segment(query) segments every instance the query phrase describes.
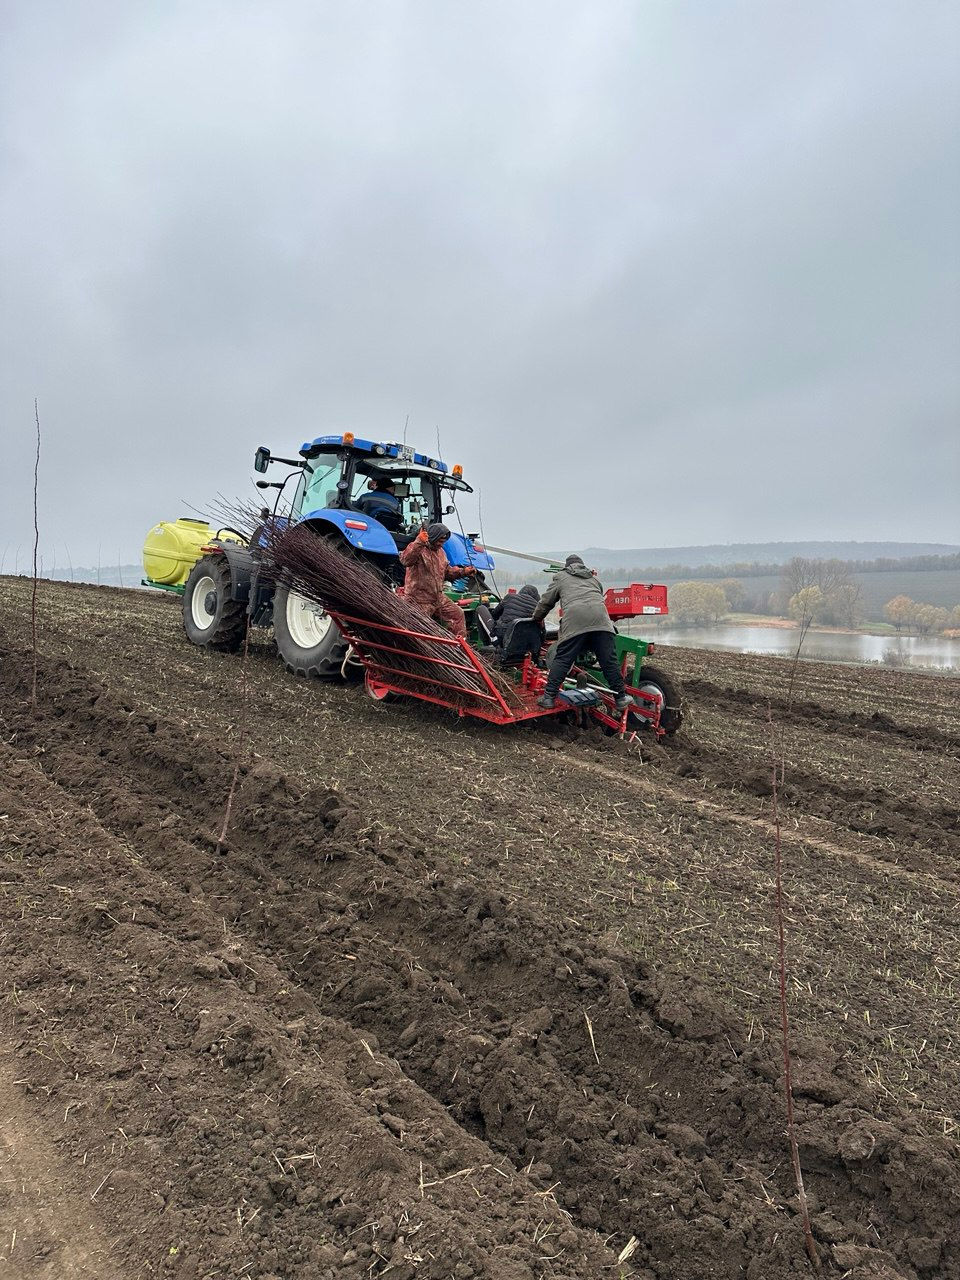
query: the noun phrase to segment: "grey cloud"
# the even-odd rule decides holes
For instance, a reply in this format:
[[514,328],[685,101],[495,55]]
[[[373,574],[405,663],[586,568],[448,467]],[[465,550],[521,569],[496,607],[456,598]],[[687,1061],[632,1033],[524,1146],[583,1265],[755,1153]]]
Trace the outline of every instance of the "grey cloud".
[[318,431],[344,426],[394,438],[410,412],[411,436],[461,462],[482,493],[485,534],[493,541],[539,548],[841,537],[958,540],[959,101],[954,74],[960,19],[946,4],[549,4],[454,6],[440,1],[359,6],[285,4],[11,4],[0,59],[0,206],[4,380],[0,392],[9,497],[0,516],[0,547],[22,541],[28,523],[32,398],[39,395],[44,424],[43,533],[88,560],[107,537],[130,559],[148,525],[219,493],[250,493],[250,454],[258,442],[287,450]]

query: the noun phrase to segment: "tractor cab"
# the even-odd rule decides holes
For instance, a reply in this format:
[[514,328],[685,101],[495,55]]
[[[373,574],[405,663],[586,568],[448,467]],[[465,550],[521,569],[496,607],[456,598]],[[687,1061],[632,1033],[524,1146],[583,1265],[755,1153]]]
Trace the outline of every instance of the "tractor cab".
[[[271,461],[286,462],[301,469],[290,509],[294,521],[309,521],[323,532],[339,534],[350,546],[379,562],[381,568],[389,571],[389,565],[425,524],[444,521],[446,515],[455,513],[455,494],[473,492],[462,476],[462,469],[421,453],[404,444],[366,440],[349,433],[318,437],[301,445],[302,462],[273,458],[265,448],[258,449],[255,468],[264,472]],[[471,537],[454,531],[445,547],[450,563],[469,563],[482,570],[494,568],[494,560]],[[363,501],[381,481],[390,481],[397,508],[388,512],[386,502],[378,519],[376,504]]]
[[[436,473],[419,467],[386,465],[383,458],[351,454],[344,458],[340,454],[325,451],[309,456],[295,497],[293,514],[300,519],[320,519],[320,513],[335,511],[356,512],[370,517],[394,535],[394,540],[401,548],[409,537],[414,536],[424,522],[431,523],[440,519],[440,498]],[[364,498],[375,489],[377,482],[389,482],[391,491],[397,502],[397,510],[386,519],[364,510]]]

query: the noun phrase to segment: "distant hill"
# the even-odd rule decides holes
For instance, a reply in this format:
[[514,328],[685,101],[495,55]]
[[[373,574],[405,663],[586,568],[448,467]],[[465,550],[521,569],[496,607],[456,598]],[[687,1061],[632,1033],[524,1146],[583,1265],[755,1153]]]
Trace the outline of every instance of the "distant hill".
[[[621,570],[636,573],[672,574],[674,578],[707,577],[754,575],[777,571],[794,557],[843,560],[860,571],[908,568],[916,570],[958,568],[956,558],[960,553],[960,545],[933,543],[831,541],[715,544],[652,548],[614,548],[590,547],[580,552],[588,565],[602,571]],[[504,553],[496,553],[497,564],[505,573],[527,575],[531,573],[530,563]],[[538,555],[549,556],[557,552],[539,551]],[[941,558],[952,557],[952,563]]]
[[617,549],[590,547],[582,552],[587,563],[600,567],[639,566],[653,568],[670,565],[709,565],[760,564],[781,565],[796,557],[863,561],[879,559],[898,560],[927,555],[934,556],[960,553],[960,545],[897,542],[805,541],[744,544],[722,544],[660,548],[639,548]]

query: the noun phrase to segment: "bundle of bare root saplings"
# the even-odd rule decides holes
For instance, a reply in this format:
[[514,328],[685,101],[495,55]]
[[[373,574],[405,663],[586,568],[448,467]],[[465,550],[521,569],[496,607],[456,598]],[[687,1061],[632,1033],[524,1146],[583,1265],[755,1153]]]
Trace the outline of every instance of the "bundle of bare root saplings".
[[[275,578],[332,613],[346,616],[351,633],[391,670],[391,682],[423,692],[433,684],[444,702],[469,708],[474,702],[477,679],[475,667],[458,646],[450,644],[450,632],[399,596],[375,571],[356,557],[346,553],[302,524],[269,532],[265,556]],[[509,705],[521,706],[514,684],[477,655],[486,673]]]

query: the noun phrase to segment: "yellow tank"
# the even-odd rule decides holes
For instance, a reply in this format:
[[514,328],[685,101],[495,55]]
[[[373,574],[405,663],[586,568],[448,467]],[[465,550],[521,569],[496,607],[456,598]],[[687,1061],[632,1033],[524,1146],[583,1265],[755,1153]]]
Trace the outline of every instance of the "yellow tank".
[[184,518],[171,522],[160,522],[152,528],[146,538],[143,550],[143,562],[146,578],[153,582],[168,587],[183,586],[193,566],[201,557],[201,548],[217,536],[218,531],[213,529],[206,521]]

